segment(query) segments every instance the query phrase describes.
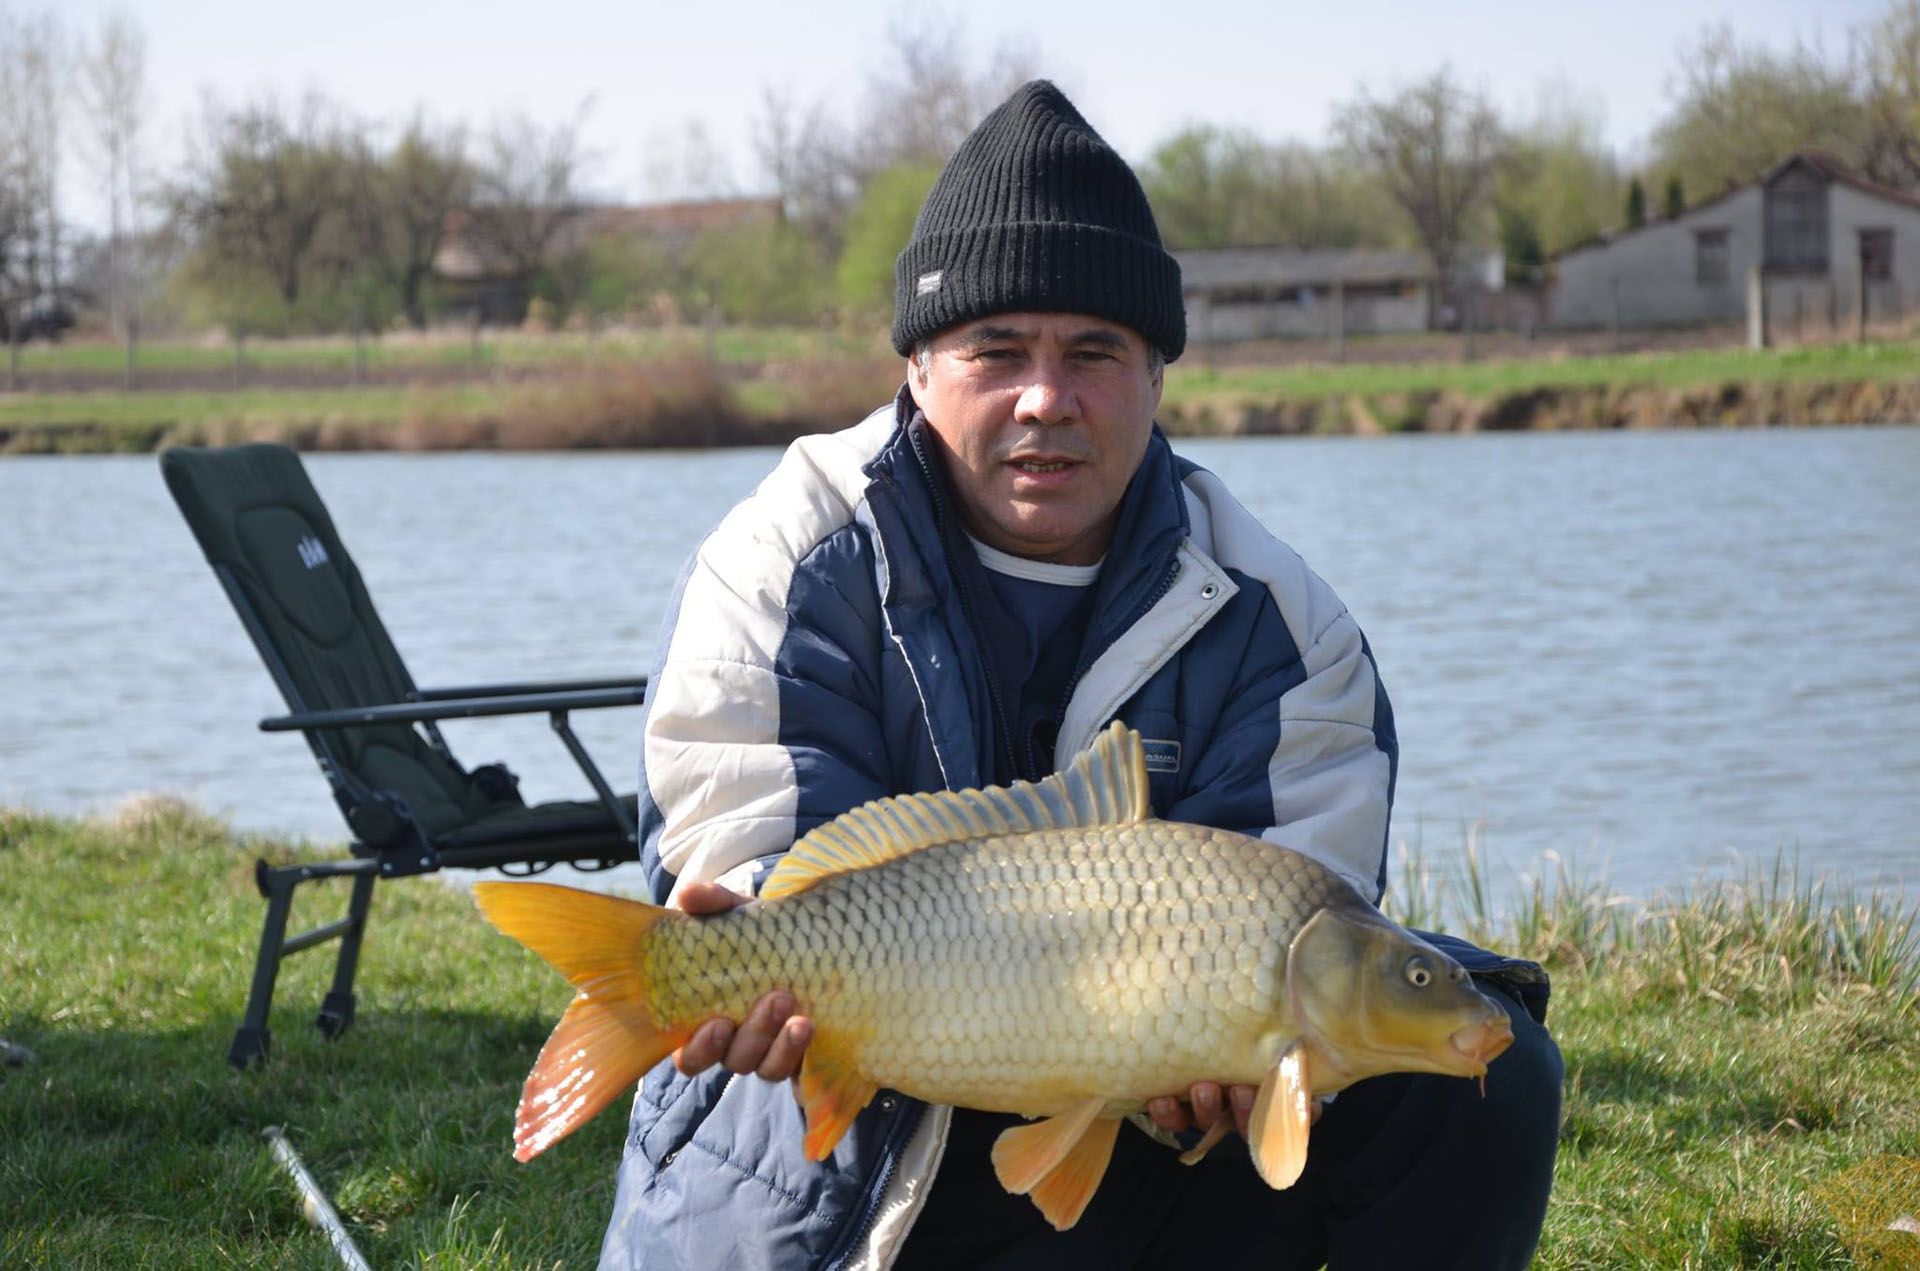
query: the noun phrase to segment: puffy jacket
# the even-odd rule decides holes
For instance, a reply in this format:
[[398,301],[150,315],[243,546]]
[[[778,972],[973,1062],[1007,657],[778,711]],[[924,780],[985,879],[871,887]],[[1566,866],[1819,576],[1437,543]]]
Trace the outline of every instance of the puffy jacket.
[[[907,394],[850,430],[796,441],[773,472],[700,546],[678,585],[645,717],[640,805],[644,867],[659,898],[681,881],[713,879],[749,891],[799,835],[865,800],[904,792],[979,786],[995,771],[992,688],[968,615],[968,580],[953,549],[963,542]],[[1123,719],[1146,739],[1155,814],[1261,836],[1321,859],[1376,901],[1384,885],[1387,824],[1398,753],[1390,707],[1361,631],[1331,590],[1234,500],[1215,475],[1177,458],[1157,428],[1126,494],[1097,588],[1086,646],[1057,733],[1056,764],[1084,748],[1111,719]],[[665,1062],[641,1082],[601,1266],[662,1268],[886,1266],[922,1204],[943,1148],[949,1112],[883,1090],[823,1164],[801,1156],[802,1115],[785,1087],[716,1070],[686,1079]]]

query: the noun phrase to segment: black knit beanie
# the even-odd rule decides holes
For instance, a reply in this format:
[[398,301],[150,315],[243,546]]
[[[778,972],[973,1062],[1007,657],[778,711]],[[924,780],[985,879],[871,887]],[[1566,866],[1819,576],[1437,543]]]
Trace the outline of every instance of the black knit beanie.
[[1034,80],[992,111],[960,145],[932,188],[896,266],[896,308],[891,334],[896,351],[906,356],[918,341],[958,323],[997,313],[1028,311],[1089,314],[1129,326],[1172,361],[1183,351],[1186,335],[1179,266],[1163,248],[1154,217],[1135,174],[1053,84]]

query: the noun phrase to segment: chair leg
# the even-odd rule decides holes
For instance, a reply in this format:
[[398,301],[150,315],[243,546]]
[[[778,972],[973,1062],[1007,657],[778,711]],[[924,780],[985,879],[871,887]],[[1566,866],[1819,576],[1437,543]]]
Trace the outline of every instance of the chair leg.
[[243,1020],[230,1046],[228,1061],[235,1069],[244,1070],[253,1062],[266,1056],[270,1048],[269,1012],[284,944],[293,891],[301,879],[297,870],[275,869],[263,861],[255,861],[255,883],[267,901],[267,910],[250,990]]
[[342,935],[332,984],[314,1023],[328,1039],[336,1039],[350,1027],[354,1018],[355,1001],[353,986],[361,944],[365,931],[376,874],[366,873],[354,878],[346,929]]

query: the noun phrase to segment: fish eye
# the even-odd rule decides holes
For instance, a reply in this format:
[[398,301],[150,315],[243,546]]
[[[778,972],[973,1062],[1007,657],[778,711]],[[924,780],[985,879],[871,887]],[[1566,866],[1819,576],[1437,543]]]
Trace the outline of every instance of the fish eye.
[[1416,988],[1426,988],[1434,978],[1431,962],[1423,955],[1416,954],[1407,961],[1404,970],[1405,979]]

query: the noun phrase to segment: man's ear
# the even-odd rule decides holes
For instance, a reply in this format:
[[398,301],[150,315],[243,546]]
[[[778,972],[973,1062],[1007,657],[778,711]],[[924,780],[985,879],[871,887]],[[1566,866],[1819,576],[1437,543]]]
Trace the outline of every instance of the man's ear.
[[921,398],[921,392],[926,386],[926,370],[920,363],[917,357],[910,353],[906,359],[906,381],[910,395],[916,407],[924,412],[925,405]]

